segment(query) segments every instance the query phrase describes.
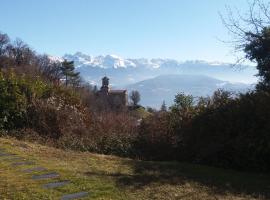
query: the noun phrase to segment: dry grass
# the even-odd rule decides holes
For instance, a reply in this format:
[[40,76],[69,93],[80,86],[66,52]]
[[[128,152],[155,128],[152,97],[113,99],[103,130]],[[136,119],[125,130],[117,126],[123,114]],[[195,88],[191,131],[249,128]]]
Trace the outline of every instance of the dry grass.
[[224,199],[228,200],[253,199],[270,199],[270,176],[263,174],[244,173],[228,170],[213,168],[204,166],[173,162],[148,162],[138,161],[111,156],[106,156],[88,153],[61,150],[37,144],[24,142],[9,138],[0,138],[0,146],[29,160],[34,161],[40,166],[45,167],[51,171],[60,173],[62,175],[56,180],[71,180],[72,184],[56,189],[42,190],[41,184],[49,182],[49,180],[37,181],[31,180],[31,175],[21,172],[22,169],[28,167],[11,167],[10,162],[0,157],[0,199],[58,199],[62,194],[80,191],[88,191],[90,194],[88,199],[98,199],[102,200],[117,199],[126,199],[130,200],[147,199],[162,199],[166,200],[175,199],[191,200],[204,199]]

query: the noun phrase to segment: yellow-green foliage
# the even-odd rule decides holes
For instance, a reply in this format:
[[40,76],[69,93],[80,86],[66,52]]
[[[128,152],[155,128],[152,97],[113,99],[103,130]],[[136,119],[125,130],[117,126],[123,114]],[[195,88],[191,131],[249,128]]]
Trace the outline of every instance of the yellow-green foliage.
[[152,114],[147,111],[142,107],[138,107],[138,108],[132,111],[132,114],[137,118],[145,118],[151,115]]
[[16,77],[14,73],[10,73],[4,76],[0,71],[0,128],[10,129],[16,127],[20,127],[24,123],[26,111],[27,103],[27,99],[26,92],[22,90],[22,82],[20,79],[16,79]]
[[0,71],[0,129],[11,129],[24,128],[28,126],[27,113],[32,104],[35,104],[37,100],[44,100],[53,97],[56,99],[60,100],[66,105],[79,105],[80,101],[78,96],[74,90],[58,86],[54,86],[50,84],[45,82],[38,78],[30,78],[25,75],[17,75],[12,71],[6,72],[4,73]]

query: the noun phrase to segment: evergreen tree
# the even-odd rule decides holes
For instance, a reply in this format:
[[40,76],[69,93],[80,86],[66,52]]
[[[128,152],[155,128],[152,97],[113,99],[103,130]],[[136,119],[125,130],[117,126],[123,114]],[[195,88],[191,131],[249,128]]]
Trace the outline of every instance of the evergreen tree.
[[165,101],[163,101],[163,102],[160,109],[161,111],[166,112],[167,111],[167,107]]
[[132,91],[131,90],[130,98],[134,106],[137,106],[139,101],[140,101],[140,93],[136,90]]
[[78,85],[80,81],[80,77],[79,72],[75,72],[74,61],[70,61],[64,60],[62,63],[61,69],[62,73],[65,78],[65,83],[67,87],[68,84],[72,84],[73,86]]
[[93,89],[94,94],[96,94],[98,91],[97,85],[95,85]]
[[255,34],[251,33],[247,33],[248,40],[245,46],[245,50],[246,56],[249,60],[254,61],[257,63],[258,76],[260,77],[260,80],[257,86],[257,89],[269,91],[270,89],[270,57],[269,59],[270,48],[269,43],[270,45],[270,27],[265,27],[259,33]]
[[246,59],[256,63],[259,77],[259,81],[256,87],[258,91],[270,91],[270,51],[270,19],[269,15],[270,11],[269,2],[262,0],[253,0],[249,2],[249,8],[247,13],[240,14],[237,8],[234,13],[229,6],[227,12],[228,17],[224,18],[222,15],[222,19],[224,24],[232,35],[232,39],[230,42],[235,45],[236,52],[243,51],[245,56],[241,58],[237,58],[237,63],[240,63]]

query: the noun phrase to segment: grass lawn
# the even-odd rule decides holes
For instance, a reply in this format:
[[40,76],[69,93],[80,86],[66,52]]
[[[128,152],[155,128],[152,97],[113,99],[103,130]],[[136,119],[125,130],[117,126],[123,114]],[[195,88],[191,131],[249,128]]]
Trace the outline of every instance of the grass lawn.
[[[9,160],[7,156],[0,156],[0,199],[24,200],[47,199],[60,199],[62,195],[84,191],[89,192],[89,196],[83,199],[98,199],[102,200],[117,199],[129,200],[160,199],[168,200],[172,199],[187,200],[210,199],[214,200],[219,199],[237,200],[244,199],[270,199],[270,175],[260,174],[246,173],[203,166],[184,163],[172,162],[149,162],[139,161],[111,156],[107,156],[83,152],[66,151],[33,143],[24,142],[8,138],[0,138],[0,148],[4,148],[6,152],[13,153],[30,161],[36,162],[35,164],[14,166],[12,164],[20,161]],[[55,172],[60,174],[58,178],[43,180],[33,180],[31,176],[46,173],[46,171],[40,172],[25,173],[23,170],[38,166],[46,168],[50,172]],[[43,189],[42,184],[64,180],[71,180],[70,184],[60,187],[52,189]]]

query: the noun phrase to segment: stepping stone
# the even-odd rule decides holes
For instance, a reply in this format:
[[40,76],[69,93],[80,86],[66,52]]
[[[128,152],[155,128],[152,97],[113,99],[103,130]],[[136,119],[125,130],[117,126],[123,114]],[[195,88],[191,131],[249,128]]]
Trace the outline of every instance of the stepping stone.
[[46,179],[59,177],[60,175],[57,173],[53,173],[55,172],[51,173],[39,175],[36,175],[32,176],[32,179],[37,180]]
[[11,156],[15,156],[17,154],[7,153],[0,153],[0,157]]
[[77,193],[69,194],[62,196],[61,200],[69,200],[76,199],[88,196],[88,192],[81,192]]
[[23,170],[22,172],[29,173],[34,172],[45,171],[46,169],[47,168],[39,167],[33,167],[35,168],[31,168]]
[[36,164],[34,162],[30,161],[24,161],[22,162],[13,163],[10,165],[15,166],[27,165],[31,165]]
[[24,158],[20,157],[9,157],[2,160],[7,161],[13,161],[20,160],[24,160]]
[[49,189],[59,187],[66,185],[70,183],[70,181],[63,181],[59,182],[56,182],[50,183],[43,185],[43,188]]

